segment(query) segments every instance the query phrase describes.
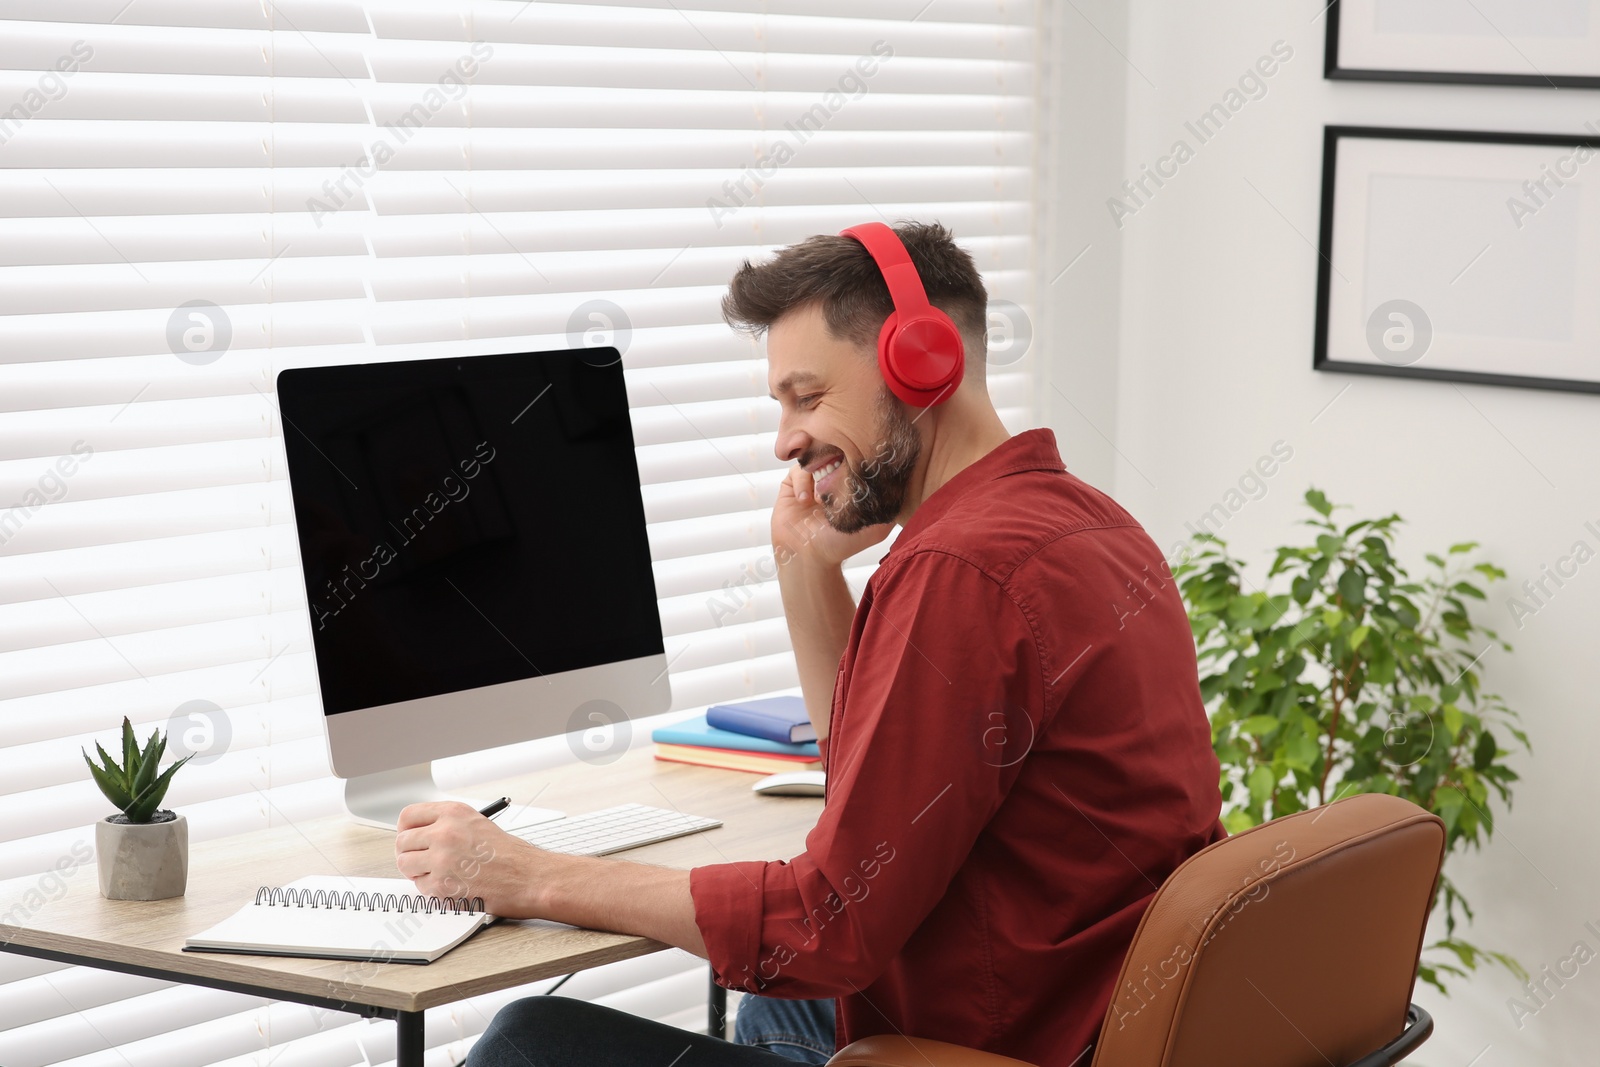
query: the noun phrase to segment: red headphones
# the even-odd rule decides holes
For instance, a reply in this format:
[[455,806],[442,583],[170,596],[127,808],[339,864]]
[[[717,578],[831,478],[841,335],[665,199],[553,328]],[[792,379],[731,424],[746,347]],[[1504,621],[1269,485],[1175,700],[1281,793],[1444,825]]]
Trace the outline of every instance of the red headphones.
[[964,369],[964,345],[960,333],[948,315],[929,303],[923,284],[902,242],[890,227],[880,222],[870,222],[844,229],[839,235],[857,239],[870,253],[882,273],[895,308],[883,324],[878,340],[878,361],[884,380],[893,393],[911,406],[926,408],[948,399],[962,380]]

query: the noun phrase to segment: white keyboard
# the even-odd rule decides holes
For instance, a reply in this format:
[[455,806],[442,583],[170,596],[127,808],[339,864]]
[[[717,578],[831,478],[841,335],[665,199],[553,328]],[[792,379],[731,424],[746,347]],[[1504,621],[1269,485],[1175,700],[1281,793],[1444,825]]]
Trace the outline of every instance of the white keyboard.
[[510,828],[508,832],[548,851],[572,855],[596,856],[609,854],[722,826],[721,820],[638,804],[625,804],[614,807],[523,827]]

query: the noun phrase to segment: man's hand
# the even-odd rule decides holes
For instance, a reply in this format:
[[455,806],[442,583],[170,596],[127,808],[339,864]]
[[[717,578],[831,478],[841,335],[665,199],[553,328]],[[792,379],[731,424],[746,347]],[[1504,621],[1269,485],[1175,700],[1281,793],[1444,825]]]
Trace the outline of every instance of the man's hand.
[[504,831],[468,805],[456,801],[409,804],[400,815],[396,845],[398,869],[424,894],[446,897],[481,897],[488,912],[503,918],[543,918],[585,928],[635,934],[673,945],[705,958],[708,950],[696,923],[688,871],[661,868],[618,860],[563,855],[542,850]]
[[812,475],[797,463],[780,485],[771,520],[771,534],[775,557],[780,568],[797,559],[827,567],[838,567],[848,558],[884,540],[892,530],[893,523],[871,526],[852,534],[842,534],[828,524],[823,506],[816,500]]
[[842,561],[886,539],[893,524],[875,525],[849,535],[833,530],[815,496],[812,475],[797,464],[780,485],[772,517],[772,538],[782,600],[796,660],[804,703],[819,739],[828,736],[835,675],[845,649],[856,605],[842,573]]
[[536,916],[535,892],[550,854],[506,832],[468,805],[454,801],[409,804],[400,814],[396,841],[397,867],[423,894],[453,898],[481,897],[488,912],[507,918],[524,918]]

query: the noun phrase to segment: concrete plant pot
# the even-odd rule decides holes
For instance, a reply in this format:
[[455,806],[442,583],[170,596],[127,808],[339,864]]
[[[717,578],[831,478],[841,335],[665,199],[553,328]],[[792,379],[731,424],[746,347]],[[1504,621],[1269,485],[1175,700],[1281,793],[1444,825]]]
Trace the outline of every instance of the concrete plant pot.
[[105,898],[118,900],[160,900],[184,895],[186,887],[188,860],[188,834],[185,816],[162,810],[148,823],[130,823],[120,814],[105,817],[96,824],[95,832],[99,890]]

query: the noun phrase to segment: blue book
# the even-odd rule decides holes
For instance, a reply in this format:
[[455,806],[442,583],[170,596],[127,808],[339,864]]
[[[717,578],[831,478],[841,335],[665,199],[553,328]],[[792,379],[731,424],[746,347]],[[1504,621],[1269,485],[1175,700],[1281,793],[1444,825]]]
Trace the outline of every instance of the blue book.
[[802,698],[798,696],[777,696],[717,705],[708,708],[705,719],[714,728],[785,743],[802,743],[816,741],[815,729],[808,715]]
[[820,752],[817,743],[789,744],[710,727],[703,715],[674,724],[657,728],[652,733],[652,741],[660,743],[792,755],[801,755],[819,758]]

